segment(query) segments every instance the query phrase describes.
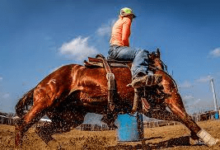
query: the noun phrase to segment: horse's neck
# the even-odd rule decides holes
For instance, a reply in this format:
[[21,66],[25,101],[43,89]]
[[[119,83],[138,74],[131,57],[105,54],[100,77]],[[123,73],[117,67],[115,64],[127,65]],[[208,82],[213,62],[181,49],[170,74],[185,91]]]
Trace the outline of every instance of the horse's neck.
[[154,72],[155,74],[162,75],[162,77],[167,81],[165,82],[169,82],[169,86],[171,86],[168,88],[176,89],[174,90],[178,91],[178,87],[175,81],[172,77],[172,76],[167,73],[166,71],[162,70],[158,70],[160,69],[157,70]]
[[166,73],[161,69],[157,69],[154,71],[154,75],[155,74],[165,75]]

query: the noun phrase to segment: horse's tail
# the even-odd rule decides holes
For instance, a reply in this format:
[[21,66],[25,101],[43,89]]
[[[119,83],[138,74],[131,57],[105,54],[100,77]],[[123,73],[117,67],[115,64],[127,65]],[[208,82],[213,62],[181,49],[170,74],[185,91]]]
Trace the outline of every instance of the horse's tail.
[[24,116],[26,113],[27,110],[28,112],[28,106],[31,105],[32,105],[33,101],[33,96],[34,88],[32,89],[28,92],[21,98],[20,99],[16,105],[15,107],[16,113],[20,118]]

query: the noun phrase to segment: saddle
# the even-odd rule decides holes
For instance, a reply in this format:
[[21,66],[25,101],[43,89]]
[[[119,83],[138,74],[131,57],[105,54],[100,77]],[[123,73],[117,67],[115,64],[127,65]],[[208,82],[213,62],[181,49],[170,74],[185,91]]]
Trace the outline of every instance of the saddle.
[[114,109],[115,108],[114,101],[114,97],[116,92],[115,77],[111,70],[111,67],[117,67],[126,68],[130,68],[129,65],[130,64],[133,62],[129,61],[119,61],[111,59],[107,59],[101,54],[99,54],[95,57],[97,58],[88,57],[88,61],[84,60],[84,63],[85,67],[92,68],[99,68],[97,67],[105,68],[107,75],[106,73],[106,77],[108,81],[108,103],[107,114],[108,112],[111,113]]
[[88,61],[86,60],[84,60],[84,66],[90,68],[96,68],[101,67],[101,68],[105,67],[103,63],[103,59],[105,60],[110,67],[129,68],[131,67],[129,65],[133,62],[131,61],[120,61],[112,59],[105,59],[105,57],[103,55],[99,54],[95,57],[97,58],[88,57]]

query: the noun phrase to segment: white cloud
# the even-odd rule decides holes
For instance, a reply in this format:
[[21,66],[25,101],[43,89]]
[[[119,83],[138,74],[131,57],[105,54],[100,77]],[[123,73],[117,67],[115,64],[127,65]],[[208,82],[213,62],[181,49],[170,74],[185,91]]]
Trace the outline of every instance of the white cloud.
[[60,47],[59,52],[64,55],[68,57],[68,58],[75,59],[81,61],[85,59],[87,57],[98,53],[98,51],[93,47],[88,45],[88,41],[89,37],[87,37],[83,38],[79,36],[80,37],[78,37],[74,39],[69,42],[65,43]]
[[103,25],[99,28],[97,29],[96,33],[100,36],[110,36],[112,27],[113,25],[116,21],[116,19],[112,19],[112,20],[108,22],[108,23]]
[[217,48],[210,52],[210,55],[214,57],[220,57],[220,47],[218,48]]
[[6,93],[5,92],[2,96],[2,98],[6,99],[10,97],[10,94]]
[[97,31],[97,34],[101,36],[110,35],[111,31],[111,30],[110,26],[104,26],[100,27]]
[[200,103],[201,99],[199,97],[198,99],[193,96],[189,94],[190,95],[187,95],[183,96],[183,102],[186,108],[187,107],[190,108],[188,107],[195,108],[195,106],[199,105],[197,104],[202,104]]
[[3,77],[0,76],[0,81],[3,80]]
[[194,101],[193,105],[195,105],[201,101],[201,99],[198,99]]
[[180,88],[191,88],[192,86],[192,84],[188,81],[186,81],[179,85]]
[[187,100],[191,100],[195,98],[191,95],[186,95],[182,97],[184,98],[182,99]]
[[195,81],[203,83],[206,82],[210,81],[213,77],[209,75],[208,76],[202,77],[201,77],[197,80]]
[[189,107],[189,103],[191,103],[194,99],[195,98],[191,95],[186,95],[182,97],[182,101],[183,99],[184,106],[188,108]]

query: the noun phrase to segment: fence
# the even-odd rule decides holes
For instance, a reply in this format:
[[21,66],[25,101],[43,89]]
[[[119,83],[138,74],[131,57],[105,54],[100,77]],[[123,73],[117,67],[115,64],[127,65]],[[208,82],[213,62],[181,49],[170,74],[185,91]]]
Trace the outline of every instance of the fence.
[[[97,131],[114,130],[110,128],[105,124],[97,125],[99,124],[82,124],[75,129],[77,129],[85,131]],[[181,123],[173,121],[169,121],[153,120],[155,121],[150,121],[144,122],[144,127],[149,128],[160,127],[164,126],[177,125]],[[216,112],[214,111],[207,111],[203,113],[195,114],[191,115],[192,119],[197,122],[202,121],[213,119],[215,118],[214,116]],[[1,113],[0,111],[0,124],[15,125],[16,121],[18,118],[19,117],[15,117],[11,114],[9,115],[5,113]],[[51,121],[46,119],[42,119],[34,126],[41,126],[48,122],[50,122]]]
[[[19,118],[20,117],[15,116],[15,117],[12,115],[8,115],[5,113],[7,115],[0,115],[0,124],[13,125],[15,125],[17,121]],[[42,119],[34,126],[39,126],[45,124],[43,123],[52,122],[50,120],[46,119]]]
[[208,120],[216,118],[214,117],[216,112],[214,111],[205,111],[207,112],[192,115],[193,120],[197,122],[199,121],[203,121]]
[[0,116],[0,124],[14,125],[15,123],[15,121],[13,117],[8,117],[1,115]]
[[110,128],[105,124],[97,125],[99,124],[82,124],[75,129],[79,129],[83,131],[103,131],[108,130],[112,130],[114,129]]
[[147,128],[152,128],[166,126],[170,126],[177,125],[181,124],[181,123],[174,121],[153,121],[149,122],[145,121],[144,123],[144,127]]

